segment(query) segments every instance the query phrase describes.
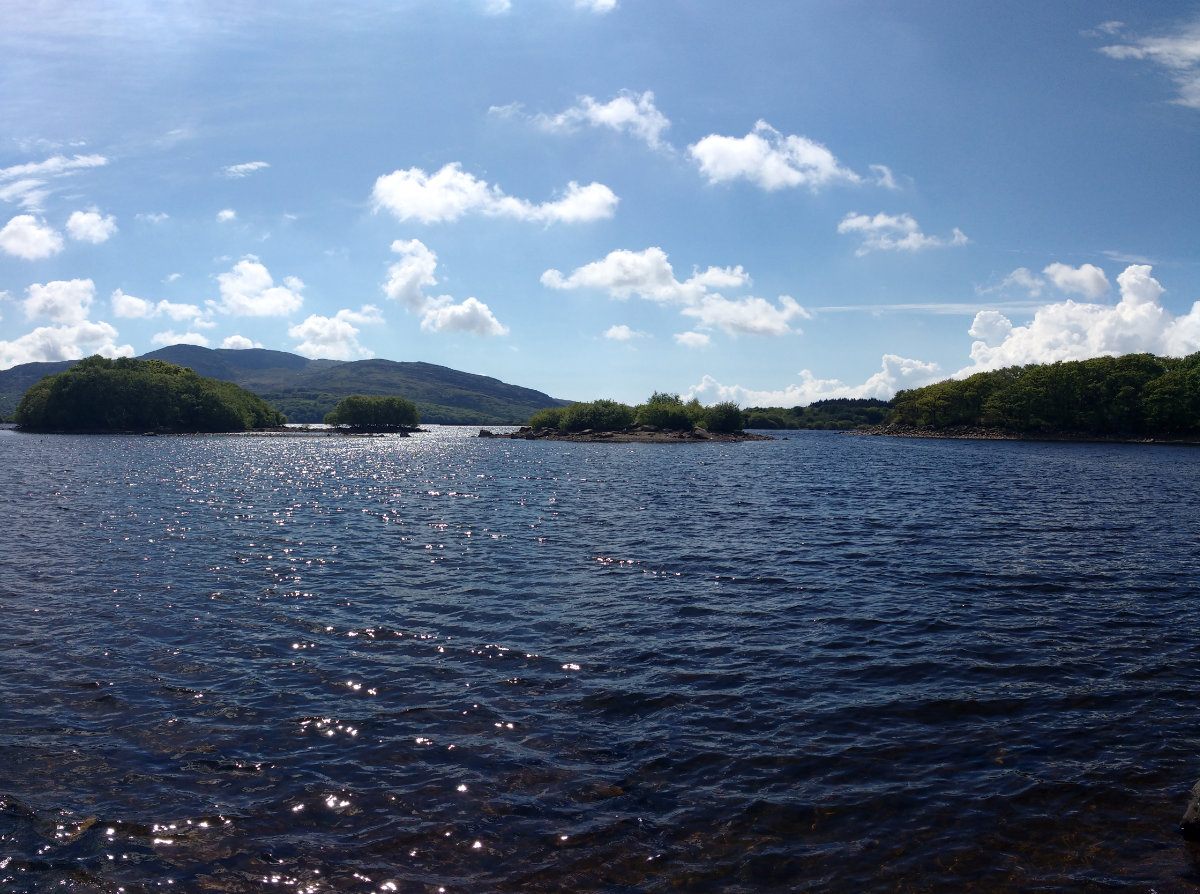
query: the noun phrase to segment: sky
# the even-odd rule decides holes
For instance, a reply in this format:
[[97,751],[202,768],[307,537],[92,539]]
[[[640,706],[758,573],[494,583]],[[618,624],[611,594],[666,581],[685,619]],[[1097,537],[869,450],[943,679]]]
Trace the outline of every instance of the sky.
[[0,0],[0,370],[25,362],[142,354],[173,343],[284,350],[315,358],[427,361],[575,400],[643,401],[656,390],[745,406],[793,406],[833,397],[891,397],[897,390],[1004,366],[1140,352],[1182,357],[1200,348],[1200,2],[1145,0],[749,0],[302,0],[257,4],[228,0]]

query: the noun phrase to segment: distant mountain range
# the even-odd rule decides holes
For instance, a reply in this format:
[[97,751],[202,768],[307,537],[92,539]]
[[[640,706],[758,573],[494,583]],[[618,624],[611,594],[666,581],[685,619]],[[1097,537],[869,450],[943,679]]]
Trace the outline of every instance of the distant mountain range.
[[[571,403],[534,390],[424,362],[401,362],[379,359],[355,361],[312,360],[287,352],[262,349],[212,349],[179,343],[141,356],[188,367],[201,376],[232,382],[264,398],[293,422],[320,422],[342,397],[353,394],[402,396],[416,403],[422,422],[449,424],[522,424],[538,409]],[[45,376],[69,369],[76,361],[27,363],[0,371],[0,416],[10,418],[26,389]]]

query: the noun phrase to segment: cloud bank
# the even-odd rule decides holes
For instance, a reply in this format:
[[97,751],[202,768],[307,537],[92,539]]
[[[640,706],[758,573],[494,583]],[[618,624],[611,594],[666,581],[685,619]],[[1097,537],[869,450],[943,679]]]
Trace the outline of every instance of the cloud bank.
[[[1069,300],[1040,307],[1027,325],[1015,326],[1005,315],[993,310],[980,311],[968,332],[975,340],[971,348],[971,364],[954,374],[959,377],[1013,365],[1089,359],[1094,357],[1146,352],[1162,356],[1183,356],[1200,350],[1200,301],[1193,304],[1188,314],[1173,316],[1158,301],[1165,291],[1152,274],[1150,265],[1130,265],[1117,277],[1120,299],[1115,305]],[[1045,269],[1058,288],[1096,298],[1107,289],[1107,279],[1102,270],[1089,264],[1077,269],[1054,263]]]

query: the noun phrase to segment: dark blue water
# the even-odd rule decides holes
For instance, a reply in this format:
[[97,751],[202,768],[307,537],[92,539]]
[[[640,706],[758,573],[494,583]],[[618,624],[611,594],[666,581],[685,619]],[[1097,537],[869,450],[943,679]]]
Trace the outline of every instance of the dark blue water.
[[813,433],[747,444],[591,445],[479,440],[448,427],[407,439],[37,436],[0,431],[0,889],[7,891],[213,891],[248,892],[1200,890],[1200,873],[1175,829],[1200,768],[1200,605],[1200,449],[1139,446],[902,440]]

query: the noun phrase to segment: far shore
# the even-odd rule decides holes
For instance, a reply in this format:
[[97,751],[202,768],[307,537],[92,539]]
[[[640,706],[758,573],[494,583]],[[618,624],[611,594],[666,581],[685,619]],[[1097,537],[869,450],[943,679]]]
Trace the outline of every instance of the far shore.
[[873,436],[932,439],[995,440],[1054,442],[1152,444],[1194,446],[1200,445],[1200,441],[1183,439],[1172,439],[1066,432],[1018,433],[1003,429],[973,426],[961,426],[938,428],[891,424],[883,424],[842,432],[846,434]]
[[554,429],[523,426],[516,431],[499,433],[486,429],[480,429],[478,437],[486,439],[542,440],[583,443],[668,443],[734,442],[775,440],[771,436],[742,432],[710,432],[701,428],[683,431],[664,430],[646,426],[637,429],[621,431],[602,431],[586,430],[578,432],[564,432]]

